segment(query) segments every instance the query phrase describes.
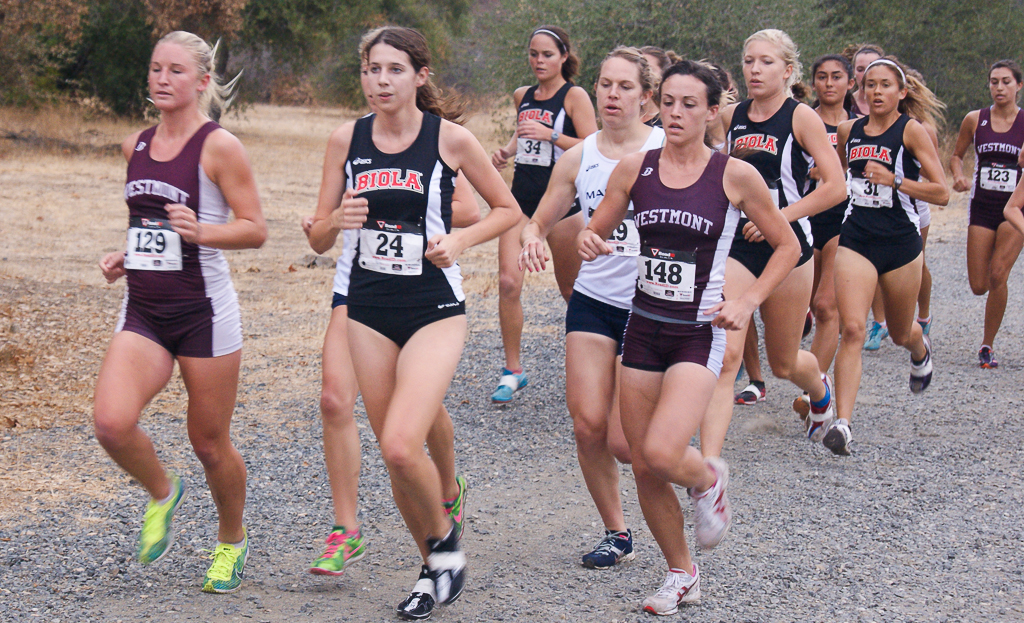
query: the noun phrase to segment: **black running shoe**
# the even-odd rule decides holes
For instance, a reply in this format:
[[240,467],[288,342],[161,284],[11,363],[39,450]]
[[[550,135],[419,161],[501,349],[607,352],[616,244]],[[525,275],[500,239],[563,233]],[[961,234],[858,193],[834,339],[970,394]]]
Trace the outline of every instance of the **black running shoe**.
[[429,618],[434,608],[436,601],[435,585],[428,567],[423,565],[417,582],[409,596],[397,606],[396,611],[401,618],[409,620],[421,620]]
[[923,361],[919,362],[914,362],[911,356],[910,388],[913,394],[920,394],[929,386],[932,379],[933,369],[931,353],[932,351],[929,336],[924,336],[923,338],[926,349],[926,355]]
[[609,569],[618,563],[633,560],[635,557],[631,535],[631,531],[628,529],[622,532],[613,532],[605,529],[605,536],[592,552],[585,554],[582,558],[582,566],[593,569]]
[[433,580],[436,598],[438,604],[446,604],[454,602],[460,595],[463,589],[466,575],[466,556],[459,548],[457,531],[455,525],[442,540],[427,538],[427,544],[430,551],[427,562],[431,579]]

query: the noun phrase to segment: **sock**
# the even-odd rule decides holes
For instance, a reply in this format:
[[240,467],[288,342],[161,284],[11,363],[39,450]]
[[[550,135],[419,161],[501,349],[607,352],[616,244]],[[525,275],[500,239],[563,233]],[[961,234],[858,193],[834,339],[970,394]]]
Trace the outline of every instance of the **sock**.
[[670,573],[680,574],[684,574],[689,575],[692,577],[696,575],[696,566],[694,563],[692,566],[692,571],[689,573],[681,569],[677,568],[670,568]]
[[245,539],[243,537],[243,540],[237,543],[227,543],[238,549],[244,548],[243,547],[245,543]]
[[926,324],[930,322],[932,317],[930,315],[926,318],[917,317],[917,322],[921,324]]
[[829,390],[827,382],[825,385],[826,392],[822,399],[818,401],[811,401],[810,403],[812,408],[820,411],[824,409],[828,404],[831,399],[830,391]]
[[336,532],[341,531],[339,532],[345,533],[346,531],[345,527],[342,525],[335,524],[332,528],[331,532]]
[[920,361],[914,359],[913,356],[911,357],[912,365],[916,367],[919,367],[928,360],[929,356],[926,350],[926,355],[923,359],[919,360]]
[[522,374],[524,368],[520,367],[516,369],[505,368],[506,371],[512,374],[516,374],[517,375]]

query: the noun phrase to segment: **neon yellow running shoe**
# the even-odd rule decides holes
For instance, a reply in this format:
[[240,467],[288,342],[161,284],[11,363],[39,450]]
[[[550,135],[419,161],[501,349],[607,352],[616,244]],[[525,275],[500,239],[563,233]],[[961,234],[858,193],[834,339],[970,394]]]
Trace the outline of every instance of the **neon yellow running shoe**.
[[243,527],[244,537],[242,547],[236,547],[231,544],[223,543],[218,543],[210,558],[214,561],[205,576],[202,588],[203,592],[214,593],[229,593],[237,591],[240,587],[245,563],[248,555],[248,544],[247,533]]
[[147,565],[158,561],[167,554],[174,539],[174,533],[170,529],[171,522],[174,514],[183,501],[185,490],[180,478],[172,472],[169,476],[171,483],[171,494],[167,502],[162,503],[152,500],[148,503],[143,525],[140,535],[137,556],[140,563]]
[[453,523],[456,529],[456,538],[461,539],[464,530],[465,508],[468,490],[468,484],[466,480],[463,476],[459,475],[455,478],[458,485],[458,495],[452,502],[444,504],[445,511]]
[[309,573],[318,575],[339,576],[343,575],[345,568],[364,557],[366,553],[366,544],[365,539],[359,530],[347,534],[345,528],[340,526],[333,529],[326,540],[327,547],[322,555],[310,566]]

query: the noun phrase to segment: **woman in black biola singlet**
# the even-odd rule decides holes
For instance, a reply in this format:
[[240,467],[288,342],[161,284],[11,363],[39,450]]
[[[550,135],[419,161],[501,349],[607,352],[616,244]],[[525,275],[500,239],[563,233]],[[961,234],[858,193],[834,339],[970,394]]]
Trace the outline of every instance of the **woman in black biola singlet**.
[[[832,416],[832,398],[827,375],[823,375],[813,354],[799,349],[813,285],[812,242],[807,217],[837,205],[844,197],[840,162],[819,116],[808,106],[793,99],[795,86],[801,96],[799,53],[789,36],[780,30],[768,29],[751,35],[744,44],[742,60],[749,99],[724,109],[722,116],[731,154],[753,164],[768,185],[774,202],[786,218],[800,242],[802,251],[798,265],[760,306],[767,358],[774,376],[789,380],[810,395],[811,407],[806,433],[813,439]],[[744,349],[745,335],[730,332],[724,362],[715,395],[701,429],[701,446],[705,456],[720,456],[735,402],[733,387]],[[773,251],[753,223],[740,221],[725,270],[727,300],[746,290],[759,277]],[[804,184],[812,158],[821,175],[817,187],[805,195]]]
[[[665,147],[624,156],[611,173],[604,198],[576,242],[580,255],[589,262],[615,251],[607,240],[626,216],[631,200],[639,236],[638,277],[623,342],[620,393],[621,423],[629,446],[638,495],[645,518],[669,568],[661,588],[641,602],[644,611],[659,615],[673,615],[681,605],[700,601],[700,575],[685,538],[683,513],[674,486],[685,487],[694,503],[694,527],[699,546],[712,549],[727,535],[732,516],[727,496],[728,466],[719,457],[702,458],[700,451],[690,445],[715,391],[728,332],[742,336],[753,311],[786,278],[800,254],[799,242],[773,203],[768,188],[754,167],[705,146],[706,124],[715,121],[722,90],[714,74],[700,63],[685,60],[666,69],[660,91],[660,113],[666,135]],[[728,300],[723,300],[726,254],[740,220],[740,210],[754,221],[775,248],[759,277],[748,282]]]
[[138,560],[145,565],[163,558],[174,538],[170,523],[185,494],[181,478],[164,470],[148,435],[138,426],[142,410],[169,381],[176,360],[188,395],[187,427],[190,441],[202,465],[219,515],[218,544],[201,589],[207,592],[231,592],[238,589],[249,547],[242,521],[246,490],[246,466],[230,439],[230,426],[238,385],[242,340],[238,302],[221,249],[259,248],[268,234],[253,176],[242,143],[207,117],[212,102],[224,100],[214,73],[214,55],[209,45],[194,34],[179,31],[166,35],[156,45],[149,64],[148,81],[150,97],[161,116],[157,126],[129,136],[121,146],[128,163],[128,181],[124,191],[130,215],[127,250],[106,254],[99,265],[109,284],[126,275],[128,284],[117,328],[101,368],[95,392],[95,436],[109,455],[147,490],[151,498],[139,539]]
[[[538,85],[518,88],[513,95],[518,118],[516,133],[507,145],[493,153],[492,162],[500,171],[514,157],[515,169],[511,191],[522,209],[523,217],[517,225],[499,238],[499,316],[505,360],[498,387],[492,394],[493,403],[510,402],[514,392],[526,386],[527,378],[520,361],[521,336],[524,321],[521,300],[524,273],[518,267],[521,231],[533,215],[546,189],[554,164],[563,152],[597,131],[595,112],[587,92],[570,81],[578,72],[579,60],[571,51],[568,34],[557,26],[541,26],[532,33],[529,42],[529,64],[538,80]],[[583,226],[583,219],[577,204],[548,234],[547,241],[551,249],[556,282],[564,299],[569,300],[580,263],[573,247],[576,236]]]
[[[429,432],[442,411],[442,402],[460,359],[467,331],[462,280],[457,259],[463,250],[491,239],[512,228],[522,215],[517,203],[471,132],[441,117],[459,116],[431,83],[428,43],[417,30],[386,26],[367,45],[368,86],[378,112],[345,125],[335,137],[346,156],[343,181],[348,188],[328,221],[334,236],[342,229],[359,230],[348,293],[348,342],[358,386],[390,476],[396,502],[425,561],[413,590],[398,606],[399,616],[412,619],[428,618],[435,605],[453,602],[460,595],[465,579],[465,555],[458,549],[459,534],[442,503],[442,485],[437,468],[423,448]],[[460,169],[492,209],[486,217],[470,227],[451,232],[452,200],[456,175]]]
[[[1007,303],[1007,279],[1024,245],[1024,239],[1003,216],[1003,210],[1021,179],[1021,149],[1024,144],[1024,113],[1016,102],[1022,86],[1022,72],[1017,63],[1011,60],[1001,60],[991,66],[987,77],[993,106],[969,112],[963,121],[950,163],[954,181],[953,190],[960,192],[971,191],[967,243],[967,264],[970,287],[975,296],[987,294],[983,332],[978,364],[982,368],[996,368],[998,364],[993,351],[995,338],[1001,324]],[[963,159],[972,142],[975,147],[975,172],[970,181],[963,173]]]
[[[814,334],[810,352],[816,356],[821,373],[827,373],[832,365],[838,345],[839,333],[838,312],[836,308],[834,282],[834,264],[840,229],[847,207],[846,199],[840,203],[809,218],[813,240],[815,270],[811,306],[815,321]],[[851,118],[852,90],[854,83],[853,70],[846,58],[840,55],[826,55],[816,60],[811,67],[812,86],[817,98],[815,110],[824,122],[831,146],[836,146],[838,125]],[[820,176],[817,167],[813,165],[808,174],[808,189],[813,191]],[[802,397],[796,407],[803,417],[809,413],[809,402]]]
[[877,285],[880,285],[890,336],[894,343],[907,349],[911,355],[910,390],[917,395],[929,386],[932,374],[931,347],[921,325],[914,318],[922,278],[923,256],[916,201],[921,200],[940,205],[947,204],[950,193],[943,182],[923,181],[944,179],[937,152],[927,130],[912,117],[924,117],[942,107],[935,97],[896,60],[885,56],[868,65],[864,80],[869,116],[841,124],[838,131],[838,146],[848,173],[850,205],[841,231],[835,269],[835,284],[841,327],[841,340],[835,363],[836,385],[836,417],[822,441],[834,454],[847,455],[852,437],[850,424],[862,373],[862,347],[866,330],[865,325]]

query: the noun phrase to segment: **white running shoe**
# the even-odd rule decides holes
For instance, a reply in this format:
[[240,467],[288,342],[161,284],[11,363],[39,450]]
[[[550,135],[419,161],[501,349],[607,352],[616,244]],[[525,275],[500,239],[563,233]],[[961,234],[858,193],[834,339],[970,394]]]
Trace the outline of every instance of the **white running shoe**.
[[933,368],[932,361],[932,350],[929,336],[925,335],[923,339],[926,350],[926,356],[923,362],[915,363],[911,356],[910,388],[913,394],[920,394],[929,386],[932,379]]
[[704,462],[717,474],[717,479],[714,485],[702,494],[696,494],[690,489],[690,495],[694,502],[695,510],[694,522],[697,541],[699,546],[704,549],[710,549],[718,545],[726,535],[731,525],[732,513],[726,493],[728,482],[728,467],[725,461],[717,457],[707,457]]
[[823,445],[832,451],[836,455],[848,456],[850,453],[849,445],[852,440],[852,433],[849,425],[844,419],[836,419],[829,427],[822,440]]
[[644,599],[642,603],[642,610],[651,614],[664,616],[675,614],[680,604],[695,604],[700,602],[700,582],[699,571],[694,563],[694,575],[669,571],[663,585],[655,594]]
[[806,422],[807,427],[806,432],[808,438],[815,443],[821,442],[834,418],[834,406],[835,402],[834,385],[830,377],[824,373],[822,380],[826,387],[829,397],[829,401],[824,410],[819,413],[808,401],[809,413]]

